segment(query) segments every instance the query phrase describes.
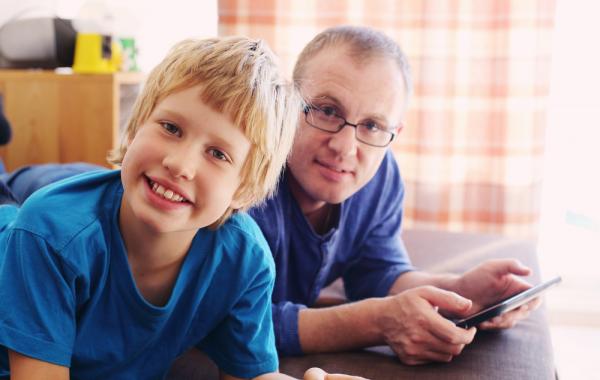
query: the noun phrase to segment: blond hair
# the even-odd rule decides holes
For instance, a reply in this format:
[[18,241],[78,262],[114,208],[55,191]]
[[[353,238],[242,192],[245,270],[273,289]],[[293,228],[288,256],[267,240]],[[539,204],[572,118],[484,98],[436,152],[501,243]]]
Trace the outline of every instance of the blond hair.
[[295,64],[293,74],[294,82],[298,85],[302,82],[307,64],[315,56],[324,49],[331,46],[346,47],[349,55],[356,63],[368,62],[371,58],[384,57],[394,60],[403,76],[407,102],[412,92],[412,76],[408,60],[406,56],[398,44],[391,38],[385,34],[375,29],[362,26],[341,25],[326,29],[314,37],[304,48],[301,52]]
[[[242,204],[240,210],[245,210],[259,203],[274,193],[281,172],[291,147],[302,102],[295,88],[284,80],[273,53],[264,41],[238,37],[224,37],[199,40],[189,39],[176,44],[159,65],[152,70],[134,106],[119,147],[110,152],[108,158],[111,163],[120,165],[127,150],[129,142],[133,139],[141,125],[148,119],[158,103],[170,94],[198,85],[202,88],[201,100],[218,112],[226,114],[252,144],[240,174],[240,184],[233,197]],[[229,208],[211,227],[215,228],[224,223],[235,210]]]

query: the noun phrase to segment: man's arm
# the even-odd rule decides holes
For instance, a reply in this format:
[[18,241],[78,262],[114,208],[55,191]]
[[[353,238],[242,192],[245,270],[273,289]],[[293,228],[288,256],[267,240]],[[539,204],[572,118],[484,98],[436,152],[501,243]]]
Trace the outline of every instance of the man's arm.
[[70,368],[35,359],[21,354],[11,350],[8,351],[10,370],[10,378],[13,380],[34,380],[38,379],[51,380],[69,380],[69,369]]
[[421,286],[433,286],[441,289],[452,290],[456,288],[456,283],[460,276],[453,274],[436,274],[420,271],[408,271],[400,275],[393,284],[389,291],[389,295],[393,295],[398,294],[406,290]]
[[451,292],[427,286],[408,290],[396,295],[380,298],[374,298],[343,305],[320,309],[304,309],[300,311],[298,323],[300,342],[304,353],[342,351],[383,344],[388,344],[405,364],[419,364],[430,361],[449,361],[461,352],[465,345],[471,342],[475,333],[475,329],[465,330],[456,326],[437,312],[438,308],[463,316],[471,305],[469,301]]

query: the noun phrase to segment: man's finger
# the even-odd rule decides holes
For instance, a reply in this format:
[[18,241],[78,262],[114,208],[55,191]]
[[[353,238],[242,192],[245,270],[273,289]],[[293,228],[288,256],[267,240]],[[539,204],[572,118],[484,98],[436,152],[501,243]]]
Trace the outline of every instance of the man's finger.
[[513,327],[517,322],[526,318],[529,316],[531,310],[528,304],[526,304],[516,309],[496,317],[488,321],[483,322],[478,326],[482,329],[488,330],[495,329],[505,329]]
[[527,318],[531,312],[539,307],[542,301],[541,297],[537,297],[525,304],[517,308],[506,313],[496,317],[491,320],[482,323],[480,326],[483,329],[495,329],[508,328],[512,327],[519,321]]
[[528,309],[532,311],[537,309],[542,303],[542,297],[537,297],[527,303]]
[[470,344],[473,340],[476,333],[476,328],[473,327],[467,330],[456,326],[452,321],[448,320],[441,316],[439,320],[434,321],[431,329],[431,333],[448,344]]
[[[450,322],[449,329],[460,336],[457,338],[452,336],[452,333],[447,333],[447,337],[440,337],[436,335],[434,330],[428,329],[423,331],[416,342],[412,342],[411,346],[399,346],[399,351],[403,352],[405,356],[409,356],[415,358],[425,358],[430,360],[443,361],[447,361],[443,359],[449,355],[454,356],[459,354],[467,343],[471,341],[471,332],[455,326]],[[466,335],[466,338],[462,339],[461,335]],[[438,314],[435,318],[441,318]]]
[[445,352],[452,353],[452,345],[462,345],[471,343],[474,338],[476,331],[475,327],[468,330],[456,326],[453,322],[432,310],[431,313],[427,313],[429,318],[429,333],[432,337],[429,341],[430,347],[434,347],[439,352]]
[[418,289],[420,296],[428,301],[432,305],[449,312],[452,314],[460,313],[470,308],[472,304],[471,300],[463,297],[456,293],[431,286],[425,286]]
[[433,362],[449,362],[456,356],[461,353],[465,345],[450,345],[446,343],[441,346],[439,350],[434,348],[424,349],[421,353],[413,355],[399,355],[402,361],[406,364],[414,365],[418,365]]
[[510,273],[521,276],[526,276],[531,273],[531,269],[516,259],[501,259],[495,260],[496,264],[495,271],[499,274],[503,274]]

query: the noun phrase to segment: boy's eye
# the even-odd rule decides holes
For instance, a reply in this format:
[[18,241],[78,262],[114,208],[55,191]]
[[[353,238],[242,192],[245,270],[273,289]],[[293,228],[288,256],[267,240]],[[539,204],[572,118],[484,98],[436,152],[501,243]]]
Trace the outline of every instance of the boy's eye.
[[161,126],[164,128],[167,133],[181,137],[181,130],[179,127],[172,123],[168,122],[161,122]]
[[229,161],[229,159],[227,155],[223,152],[217,149],[212,148],[209,152],[213,157],[221,161]]

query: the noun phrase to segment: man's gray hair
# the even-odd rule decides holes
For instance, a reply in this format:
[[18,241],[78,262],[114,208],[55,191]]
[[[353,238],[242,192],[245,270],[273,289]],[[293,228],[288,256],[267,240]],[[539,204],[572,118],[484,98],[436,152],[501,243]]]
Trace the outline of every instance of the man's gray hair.
[[294,81],[299,85],[303,77],[304,72],[307,65],[310,60],[326,47],[335,46],[347,46],[349,55],[357,62],[361,63],[376,57],[388,57],[396,62],[403,77],[407,100],[410,98],[413,88],[412,76],[408,60],[406,56],[396,41],[382,32],[369,27],[359,26],[344,25],[329,28],[316,35],[304,48],[300,54],[296,62],[293,73]]

